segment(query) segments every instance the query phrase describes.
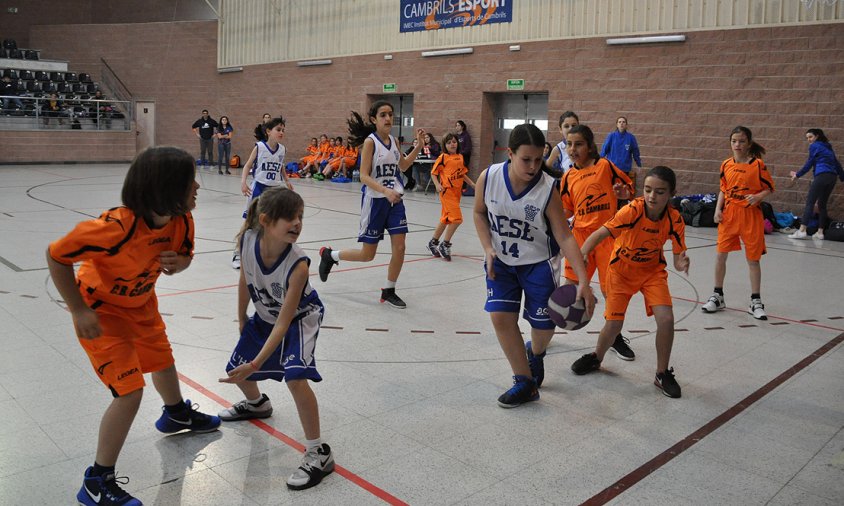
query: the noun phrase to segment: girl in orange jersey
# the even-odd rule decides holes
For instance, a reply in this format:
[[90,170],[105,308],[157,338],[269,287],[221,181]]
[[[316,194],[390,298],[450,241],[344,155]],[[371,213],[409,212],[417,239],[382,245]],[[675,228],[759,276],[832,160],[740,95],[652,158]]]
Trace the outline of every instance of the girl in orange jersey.
[[307,155],[301,158],[299,162],[300,166],[300,170],[306,166],[310,163],[313,163],[316,159],[317,154],[319,150],[318,138],[311,138],[310,143],[306,149]]
[[[145,373],[150,373],[155,387],[164,402],[163,412],[154,425],[163,433],[215,431],[220,425],[220,418],[198,412],[190,400],[183,400],[172,351],[158,306],[155,284],[161,274],[171,275],[187,269],[192,262],[194,243],[194,224],[191,213],[195,207],[198,188],[193,157],[181,149],[170,147],[149,148],[139,154],[128,170],[122,189],[123,206],[104,211],[99,218],[79,223],[71,232],[48,246],[47,263],[52,280],[67,305],[77,337],[99,378],[113,397],[99,424],[99,436],[93,466],[87,468],[77,498],[80,505],[114,504],[136,506],[142,503],[120,488],[115,476],[115,465],[141,403]],[[82,262],[78,272],[74,275],[73,263]]]
[[[468,175],[468,170],[464,163],[464,158],[459,152],[459,143],[457,135],[450,133],[443,138],[442,145],[445,146],[446,152],[441,154],[435,162],[431,171],[431,176],[440,198],[442,208],[440,221],[435,230],[432,238],[428,244],[428,248],[435,257],[441,257],[447,261],[451,261],[451,239],[463,220],[460,204],[462,193],[463,182],[474,188],[474,183]],[[445,232],[444,240],[441,244],[438,239]]]
[[313,158],[309,158],[299,173],[299,177],[309,177],[314,173],[318,171],[318,164],[327,153],[330,147],[330,143],[327,135],[323,133],[320,137],[318,149]]
[[644,295],[647,316],[655,316],[657,327],[656,342],[657,366],[654,384],[668,397],[681,398],[681,390],[669,365],[674,333],[674,320],[671,296],[668,289],[666,263],[663,253],[663,244],[669,240],[673,243],[674,268],[687,274],[690,262],[685,253],[684,224],[681,214],[667,204],[676,191],[676,176],[669,167],[659,166],[651,169],[645,179],[643,197],[635,199],[618,211],[613,218],[597,229],[582,245],[581,250],[585,258],[599,245],[610,237],[614,238],[612,258],[607,269],[607,293],[605,315],[606,322],[600,333],[595,351],[584,355],[572,364],[572,370],[579,375],[598,370],[606,352],[622,328],[630,298],[639,291]]
[[[560,189],[563,207],[567,218],[574,217],[571,231],[578,245],[582,245],[589,236],[615,215],[617,208],[617,198],[628,198],[632,190],[630,178],[609,161],[599,157],[593,133],[588,126],[579,124],[569,128],[566,138],[566,151],[574,167],[563,175]],[[597,268],[601,289],[605,299],[608,295],[606,283],[608,267],[612,252],[612,241],[601,242],[590,254],[586,262],[587,277],[591,280]],[[540,384],[544,374],[543,358],[549,342],[534,340],[525,344],[533,373]],[[628,340],[619,332],[612,346],[613,351],[623,360],[635,360],[635,354],[628,344]],[[577,284],[578,278],[567,259],[564,274],[567,284]]]
[[715,275],[715,286],[713,294],[701,308],[704,313],[712,313],[725,308],[723,284],[726,273],[726,263],[729,252],[741,249],[740,242],[744,244],[751,286],[751,299],[748,311],[757,320],[767,320],[764,304],[761,300],[761,273],[760,258],[766,252],[762,211],[759,205],[765,197],[774,191],[773,179],[761,159],[766,149],[752,140],[752,132],[744,126],[737,126],[731,131],[730,140],[733,156],[722,162],[720,172],[720,188],[713,221],[719,223]]
[[343,144],[343,137],[337,137],[333,139],[334,143],[334,146],[327,161],[326,161],[321,172],[323,178],[331,178],[335,172],[339,170],[346,148]]
[[343,150],[342,155],[339,159],[339,165],[336,171],[340,173],[343,177],[348,178],[348,170],[354,168],[357,163],[358,149],[351,145],[351,139],[347,139],[346,145]]

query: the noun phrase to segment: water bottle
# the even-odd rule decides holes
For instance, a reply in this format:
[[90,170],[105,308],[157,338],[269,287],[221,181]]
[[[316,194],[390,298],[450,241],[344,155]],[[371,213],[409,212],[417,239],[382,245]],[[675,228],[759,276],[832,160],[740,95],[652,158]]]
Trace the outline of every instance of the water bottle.
[[355,182],[359,182],[360,180],[360,172],[358,169],[354,169],[352,173],[352,181]]

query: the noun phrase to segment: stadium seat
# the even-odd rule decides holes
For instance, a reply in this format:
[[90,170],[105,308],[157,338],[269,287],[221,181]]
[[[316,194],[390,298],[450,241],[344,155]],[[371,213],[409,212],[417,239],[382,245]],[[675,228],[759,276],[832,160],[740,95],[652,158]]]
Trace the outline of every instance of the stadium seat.
[[19,79],[18,78],[18,71],[13,69],[5,69],[3,72],[3,77],[9,77],[13,80]]
[[4,41],[3,39],[3,43],[2,47],[6,49],[17,49],[17,44],[16,40],[12,39],[5,39]]
[[57,83],[57,89],[59,93],[71,93],[74,91],[73,88],[73,84],[64,82],[59,82],[61,83]]
[[78,76],[76,73],[72,72],[66,72],[64,78],[65,78],[65,82],[70,82],[72,83],[79,82]]
[[89,90],[87,89],[89,85],[82,83],[76,83],[74,84],[73,85],[73,91],[77,93],[85,93]]
[[29,60],[39,60],[39,55],[37,51],[33,50],[25,50],[24,53],[24,59]]
[[50,80],[49,75],[47,72],[41,71],[37,71],[35,72],[34,73],[34,78],[39,81],[45,82]]
[[79,81],[88,84],[86,83],[91,83],[93,82],[90,75],[86,73],[80,73],[79,76]]
[[50,72],[50,80],[56,82],[63,82],[64,80],[64,73],[62,72]]

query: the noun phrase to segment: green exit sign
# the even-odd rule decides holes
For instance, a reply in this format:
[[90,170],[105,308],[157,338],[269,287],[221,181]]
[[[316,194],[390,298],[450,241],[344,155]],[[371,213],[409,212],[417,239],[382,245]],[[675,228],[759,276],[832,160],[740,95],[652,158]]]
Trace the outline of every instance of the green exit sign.
[[507,79],[507,90],[513,91],[520,90],[525,90],[525,79]]
[[397,91],[397,87],[395,83],[384,83],[382,89],[384,93],[394,93]]

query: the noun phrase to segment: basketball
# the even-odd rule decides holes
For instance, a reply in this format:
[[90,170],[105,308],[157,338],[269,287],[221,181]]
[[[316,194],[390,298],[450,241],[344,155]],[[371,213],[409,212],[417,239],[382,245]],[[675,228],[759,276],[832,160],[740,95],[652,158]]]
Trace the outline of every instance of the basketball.
[[548,313],[552,321],[560,328],[566,330],[577,330],[589,323],[590,319],[586,312],[583,299],[576,299],[577,289],[577,285],[563,285],[555,289],[552,293],[548,301]]

